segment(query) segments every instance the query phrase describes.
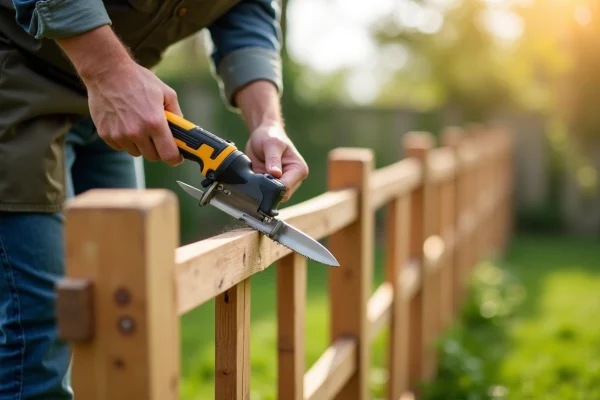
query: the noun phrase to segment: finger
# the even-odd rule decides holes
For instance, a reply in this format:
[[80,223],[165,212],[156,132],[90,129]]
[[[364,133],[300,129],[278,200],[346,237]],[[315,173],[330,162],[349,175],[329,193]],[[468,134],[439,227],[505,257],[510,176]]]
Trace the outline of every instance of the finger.
[[111,139],[109,138],[103,138],[103,139],[106,143],[108,146],[117,151],[119,151],[123,150],[122,146],[121,146]]
[[305,179],[308,174],[307,168],[305,166],[296,164],[289,167],[282,175],[279,179],[281,181],[289,188],[293,188],[301,183]]
[[177,146],[167,122],[166,117],[165,117],[164,121],[157,126],[157,129],[153,130],[151,136],[161,160],[162,160],[171,166],[177,166],[183,162],[183,158]]
[[279,140],[275,139],[276,140],[270,140],[265,143],[264,151],[265,167],[268,173],[269,173],[279,179],[282,175],[282,163],[281,158],[287,147],[285,143]]
[[142,136],[136,143],[137,148],[141,151],[142,156],[146,159],[150,161],[158,161],[161,159],[152,140],[152,138],[147,136]]
[[285,194],[282,200],[282,202],[284,202],[288,201],[291,197],[298,189],[301,185],[302,182],[298,182],[297,184],[292,187],[287,189]]
[[136,144],[131,141],[127,140],[123,140],[116,143],[121,146],[126,152],[135,157],[137,157],[141,155],[141,153],[139,149],[136,145]]
[[169,111],[183,118],[183,114],[181,110],[179,105],[177,93],[173,89],[166,85],[164,85],[164,108]]

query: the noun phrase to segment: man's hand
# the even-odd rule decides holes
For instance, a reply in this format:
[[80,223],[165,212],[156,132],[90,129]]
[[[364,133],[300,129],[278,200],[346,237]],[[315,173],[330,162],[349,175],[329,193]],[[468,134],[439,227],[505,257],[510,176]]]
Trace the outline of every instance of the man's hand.
[[162,160],[172,166],[181,164],[183,159],[170,131],[164,110],[182,116],[175,91],[162,82],[155,74],[135,62],[113,32],[107,25],[79,35],[56,41],[73,63],[88,90],[90,112],[100,137],[110,146],[116,150],[124,150],[136,157],[142,155],[150,161]]
[[260,126],[252,132],[249,140],[246,146],[245,152],[252,162],[254,172],[261,173],[267,172],[279,179],[286,185],[287,189],[286,194],[283,201],[287,201],[290,197],[298,188],[302,182],[308,175],[308,168],[306,163],[284,131],[282,126],[277,124],[270,125],[265,124]]
[[305,161],[293,144],[285,131],[280,109],[279,98],[275,86],[266,81],[255,81],[236,92],[235,101],[241,110],[250,133],[250,137],[245,148],[245,152],[251,160],[254,172],[261,173],[267,172],[279,179],[286,185],[287,191],[283,201],[287,201],[299,187],[303,180],[307,178],[309,170]]

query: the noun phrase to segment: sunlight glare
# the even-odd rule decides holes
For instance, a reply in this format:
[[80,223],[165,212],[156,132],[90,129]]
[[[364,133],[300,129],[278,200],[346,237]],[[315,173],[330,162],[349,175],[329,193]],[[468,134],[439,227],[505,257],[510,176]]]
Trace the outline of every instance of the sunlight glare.
[[398,3],[394,15],[396,23],[401,27],[415,29],[427,34],[433,34],[438,32],[442,26],[443,22],[443,17],[441,12],[429,7],[425,7],[411,0],[405,0]]
[[395,0],[381,0],[366,2],[363,0],[335,0],[336,6],[339,13],[344,17],[348,18],[349,22],[357,23],[365,25],[375,22],[382,17],[391,13],[394,7]]
[[575,8],[574,13],[574,17],[577,22],[581,25],[588,25],[591,21],[591,17],[592,19],[591,13],[588,7],[583,5],[580,5]]
[[354,102],[360,105],[368,104],[375,100],[379,94],[381,85],[377,78],[376,74],[372,70],[366,69],[359,69],[350,73],[347,79],[347,90],[350,97]]
[[402,45],[397,43],[393,43],[382,46],[379,53],[379,58],[382,67],[390,71],[395,72],[400,70],[406,66],[409,57],[407,49]]
[[317,71],[324,73],[329,73],[341,68],[359,66],[366,58],[373,57],[376,47],[369,35],[367,27],[340,15],[338,6],[331,2],[324,2],[320,0],[294,0],[289,3],[288,16],[288,33],[287,43],[290,56],[300,62],[308,64]]
[[488,9],[483,12],[482,19],[482,23],[490,32],[498,37],[498,38],[511,41],[518,39],[523,32],[523,22],[521,18],[513,12],[496,9]]

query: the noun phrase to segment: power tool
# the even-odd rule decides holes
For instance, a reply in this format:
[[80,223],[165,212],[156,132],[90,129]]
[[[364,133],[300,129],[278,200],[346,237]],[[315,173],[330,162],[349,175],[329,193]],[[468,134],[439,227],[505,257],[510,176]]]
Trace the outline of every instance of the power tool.
[[339,266],[338,261],[324,246],[314,239],[278,218],[279,213],[278,208],[287,190],[285,184],[268,173],[255,173],[252,169],[252,163],[248,156],[238,149],[232,141],[223,139],[193,123],[177,115],[165,110],[168,123],[177,145],[183,157],[199,164],[201,174],[204,178],[201,183],[202,189],[197,188],[180,181],[176,181],[184,191],[199,201],[199,206],[212,205],[251,228],[257,230],[271,239],[308,258],[329,266]]

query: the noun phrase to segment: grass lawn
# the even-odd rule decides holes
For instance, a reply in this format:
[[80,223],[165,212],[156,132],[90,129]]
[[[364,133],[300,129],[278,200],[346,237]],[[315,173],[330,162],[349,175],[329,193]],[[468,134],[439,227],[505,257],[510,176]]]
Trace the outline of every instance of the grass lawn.
[[[264,271],[253,276],[251,283],[251,393],[251,400],[276,399],[277,372],[276,333],[276,269],[272,266]],[[214,399],[214,300],[182,316],[182,400],[203,400]],[[329,333],[328,327],[329,313],[327,294],[327,271],[322,265],[309,262],[307,276],[306,353],[306,362],[307,368],[314,363],[328,345]],[[381,368],[385,362],[383,347],[387,336],[385,330],[375,341],[373,349],[373,366],[372,381],[373,393],[382,399],[385,377]],[[382,280],[382,255],[377,253],[373,290]]]
[[598,240],[557,237],[524,236],[516,238],[504,262],[500,264],[483,263],[476,269],[470,298],[466,305],[461,319],[440,342],[441,359],[440,366],[440,378],[428,387],[428,399],[504,399],[585,400],[600,399],[600,325],[597,321],[600,308],[600,244]]

